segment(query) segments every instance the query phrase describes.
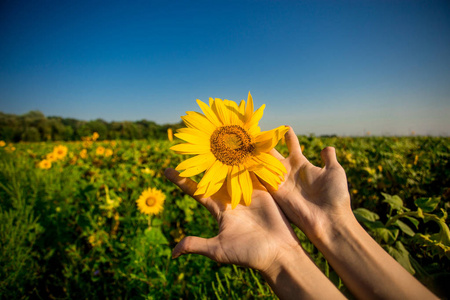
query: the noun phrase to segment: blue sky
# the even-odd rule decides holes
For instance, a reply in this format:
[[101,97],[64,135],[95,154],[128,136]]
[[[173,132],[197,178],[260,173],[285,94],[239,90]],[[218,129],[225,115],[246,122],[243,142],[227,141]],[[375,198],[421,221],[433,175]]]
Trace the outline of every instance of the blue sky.
[[416,134],[450,135],[450,1],[365,1],[150,1],[22,1],[3,0],[0,4],[0,112],[21,114],[38,109],[48,116],[58,116],[89,120],[100,118],[111,121],[148,119],[161,124],[178,122],[186,110],[199,110],[195,99],[207,100],[209,96],[239,101],[250,91],[257,107],[266,103],[265,114],[259,125],[265,130],[284,124],[291,125],[298,134],[316,134],[361,135],[368,131],[375,135],[388,134],[410,135],[413,130]]

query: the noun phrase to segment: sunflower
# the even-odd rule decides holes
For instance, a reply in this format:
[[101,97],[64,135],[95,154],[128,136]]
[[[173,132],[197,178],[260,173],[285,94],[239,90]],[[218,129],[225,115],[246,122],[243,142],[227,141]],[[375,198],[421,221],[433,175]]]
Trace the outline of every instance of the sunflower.
[[163,205],[166,197],[164,193],[159,190],[155,188],[149,188],[142,192],[142,193],[136,202],[140,211],[145,214],[151,215],[155,215],[159,213],[159,212],[163,210]]
[[102,146],[98,146],[96,150],[96,155],[97,155],[101,156],[104,155],[106,149]]
[[99,138],[99,134],[96,132],[94,132],[92,136],[92,140],[95,141]]
[[199,100],[196,100],[203,113],[193,112],[187,112],[186,116],[181,117],[188,128],[179,128],[175,136],[187,142],[170,148],[179,154],[197,155],[182,162],[177,166],[176,170],[184,170],[179,176],[190,177],[206,171],[203,177],[198,184],[197,189],[194,195],[203,195],[203,197],[209,197],[214,194],[227,182],[227,189],[231,199],[231,205],[234,209],[243,198],[245,205],[250,205],[253,189],[251,177],[252,172],[275,189],[284,178],[286,170],[279,160],[268,153],[273,148],[289,129],[286,125],[267,131],[261,132],[258,122],[262,117],[265,105],[254,111],[253,100],[249,92],[247,104],[243,99],[239,106],[234,101],[209,98],[209,105]]
[[108,148],[108,149],[105,150],[105,155],[104,153],[105,157],[109,157],[113,155],[113,150]]
[[46,160],[48,160],[50,162],[54,162],[58,159],[57,158],[54,152],[52,152],[47,154],[46,155]]
[[173,132],[172,128],[168,128],[167,131],[168,137],[168,139],[171,143],[173,140]]
[[59,146],[54,147],[53,153],[56,159],[62,159],[67,155],[68,149],[67,147],[62,145],[57,145]]
[[50,169],[51,167],[51,161],[47,159],[43,159],[43,160],[39,162],[38,167],[42,169]]
[[82,149],[80,152],[80,156],[82,159],[86,159],[88,157],[87,150],[88,149]]

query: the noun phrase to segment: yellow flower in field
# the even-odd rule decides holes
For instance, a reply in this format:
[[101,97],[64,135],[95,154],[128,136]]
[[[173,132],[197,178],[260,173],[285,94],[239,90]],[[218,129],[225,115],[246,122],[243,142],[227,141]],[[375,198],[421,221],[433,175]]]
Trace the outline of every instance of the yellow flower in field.
[[68,149],[67,147],[62,145],[57,145],[59,146],[54,147],[53,154],[54,154],[56,159],[62,159],[67,155]]
[[141,172],[145,174],[147,174],[153,176],[155,175],[155,171],[147,167],[141,170]]
[[177,137],[187,142],[170,148],[180,154],[197,155],[184,161],[177,166],[176,170],[184,170],[179,176],[190,177],[206,171],[197,188],[195,195],[202,195],[208,197],[216,193],[227,180],[228,192],[231,198],[231,205],[234,209],[242,198],[246,205],[250,205],[253,187],[250,173],[253,173],[276,189],[283,179],[286,169],[280,161],[268,153],[288,131],[288,127],[282,126],[262,133],[258,124],[262,116],[265,105],[254,111],[253,100],[249,92],[247,104],[243,99],[239,106],[233,101],[209,98],[209,105],[199,100],[197,102],[204,114],[196,112],[187,112],[186,116],[181,117],[188,128],[178,129]]
[[95,141],[99,138],[99,134],[96,132],[94,132],[92,136],[92,140]]
[[87,149],[82,149],[80,152],[80,156],[82,159],[86,159],[88,157],[87,153]]
[[97,147],[96,151],[96,155],[104,155],[105,151],[105,148],[102,146],[98,146],[100,147]]
[[168,139],[171,143],[173,140],[173,132],[172,128],[168,128],[167,132],[168,136]]
[[0,147],[5,147],[6,144],[5,141],[1,140],[0,141]]
[[149,188],[143,192],[140,196],[138,200],[136,201],[139,209],[142,213],[150,215],[155,215],[159,213],[159,212],[163,210],[163,205],[166,197],[164,193],[159,190],[155,188]]
[[108,148],[108,149],[105,150],[105,157],[109,157],[113,155],[113,150]]
[[44,169],[50,169],[51,167],[51,161],[47,159],[45,159],[38,163],[39,168]]
[[57,158],[54,152],[50,152],[52,153],[48,153],[46,156],[46,159],[51,162],[53,162],[57,160]]

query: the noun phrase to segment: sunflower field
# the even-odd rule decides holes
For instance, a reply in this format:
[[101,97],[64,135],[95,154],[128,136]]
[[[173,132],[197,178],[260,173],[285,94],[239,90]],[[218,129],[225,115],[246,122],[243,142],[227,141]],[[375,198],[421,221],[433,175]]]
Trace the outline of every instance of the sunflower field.
[[[105,140],[95,133],[77,142],[0,143],[0,299],[252,299],[256,298],[277,299],[257,271],[229,265],[223,265],[198,255],[184,255],[176,259],[171,258],[172,248],[186,235],[212,237],[216,235],[218,228],[216,222],[205,209],[164,177],[163,172],[168,167],[174,167],[187,158],[168,149],[179,141],[161,140]],[[434,137],[327,137],[299,136],[303,152],[312,163],[321,166],[320,151],[327,146],[335,146],[339,161],[346,171],[354,212],[358,220],[382,247],[411,273],[438,295],[446,297],[446,285],[450,280],[450,234],[447,217],[450,204],[450,139]],[[344,294],[351,297],[343,283],[327,262],[300,230],[297,234],[314,261]],[[277,148],[285,157],[288,153],[286,145],[278,145]]]

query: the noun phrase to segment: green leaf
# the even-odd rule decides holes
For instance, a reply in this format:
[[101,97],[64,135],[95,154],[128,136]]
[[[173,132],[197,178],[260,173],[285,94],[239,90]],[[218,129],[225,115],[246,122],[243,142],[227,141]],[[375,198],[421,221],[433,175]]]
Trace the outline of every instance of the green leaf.
[[377,230],[375,229],[385,228],[384,224],[380,221],[376,221],[372,222],[364,222],[364,225],[369,229],[373,231]]
[[404,246],[400,241],[397,241],[394,246],[387,246],[388,253],[395,259],[410,273],[414,275],[415,271],[411,264],[410,257],[409,253]]
[[403,222],[399,220],[398,220],[393,224],[396,225],[406,234],[412,237],[413,235],[414,237],[415,233],[408,225]]
[[152,227],[145,230],[145,235],[149,243],[156,245],[157,244],[168,244],[168,242],[166,238],[162,232],[160,228],[156,227]]
[[358,208],[352,211],[354,212],[355,216],[359,222],[364,222],[366,221],[373,222],[379,219],[379,216],[375,213],[370,211],[370,210],[363,208]]
[[394,196],[384,193],[381,194],[386,198],[381,202],[388,203],[391,207],[391,209],[398,210],[406,210],[404,211],[410,210],[403,206],[403,201],[399,196],[395,195],[392,195]]
[[415,205],[420,208],[425,212],[431,212],[436,209],[440,201],[440,197],[428,197],[430,198],[421,197],[423,198],[419,198],[415,201]]
[[388,244],[390,244],[394,243],[398,236],[399,232],[399,230],[395,228],[375,228],[374,231],[375,235],[379,237],[385,242]]
[[403,217],[407,219],[415,226],[415,227],[417,230],[420,223],[419,220],[416,219],[412,217],[408,216],[405,216]]

